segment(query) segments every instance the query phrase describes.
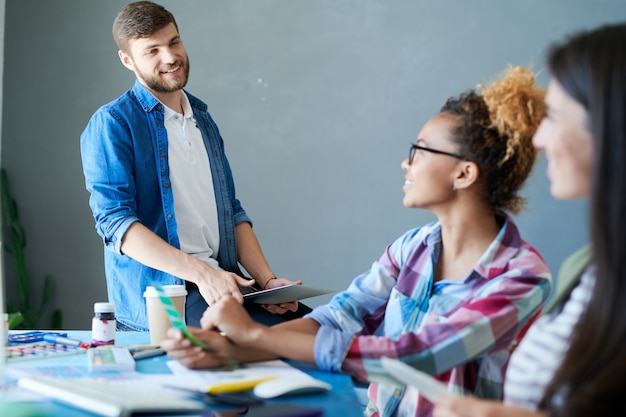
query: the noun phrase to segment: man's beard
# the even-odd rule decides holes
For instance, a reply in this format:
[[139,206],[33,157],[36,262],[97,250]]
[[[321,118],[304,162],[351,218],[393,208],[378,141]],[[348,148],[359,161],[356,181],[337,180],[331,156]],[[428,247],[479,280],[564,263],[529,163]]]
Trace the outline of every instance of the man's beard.
[[188,81],[190,68],[189,59],[187,58],[186,62],[182,62],[181,66],[184,72],[183,77],[176,80],[174,84],[167,84],[162,81],[159,77],[147,76],[144,74],[140,74],[142,78],[148,87],[152,90],[159,93],[169,93],[173,92],[178,91],[184,88]]

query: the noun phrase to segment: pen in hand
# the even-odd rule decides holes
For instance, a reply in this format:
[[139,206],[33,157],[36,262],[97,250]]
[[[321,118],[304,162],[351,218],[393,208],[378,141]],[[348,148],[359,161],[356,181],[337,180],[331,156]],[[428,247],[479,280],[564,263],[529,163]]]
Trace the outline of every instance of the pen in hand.
[[185,331],[181,331],[184,337],[190,341],[192,345],[196,346],[201,347],[204,352],[223,361],[225,366],[229,369],[233,370],[239,367],[240,363],[236,360],[220,354],[214,350],[210,349],[205,343],[199,340],[192,335],[185,329]]
[[154,282],[153,285],[168,316],[173,327],[180,331],[186,339],[190,341],[192,345],[200,347],[206,352],[224,361],[224,365],[229,369],[232,370],[240,366],[239,362],[231,358],[226,357],[212,350],[203,342],[194,337],[189,331],[185,323],[170,298],[165,293],[163,289],[159,283]]

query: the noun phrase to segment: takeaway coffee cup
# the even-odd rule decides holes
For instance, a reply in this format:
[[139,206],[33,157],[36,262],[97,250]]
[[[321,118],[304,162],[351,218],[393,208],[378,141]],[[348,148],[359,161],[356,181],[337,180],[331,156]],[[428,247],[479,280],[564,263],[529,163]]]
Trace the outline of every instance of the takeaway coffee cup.
[[[150,339],[150,343],[154,345],[159,345],[166,336],[166,332],[172,325],[163,305],[156,290],[153,286],[148,286],[144,294],[146,302]],[[182,318],[187,291],[184,285],[163,285],[162,287],[165,293],[171,300]]]

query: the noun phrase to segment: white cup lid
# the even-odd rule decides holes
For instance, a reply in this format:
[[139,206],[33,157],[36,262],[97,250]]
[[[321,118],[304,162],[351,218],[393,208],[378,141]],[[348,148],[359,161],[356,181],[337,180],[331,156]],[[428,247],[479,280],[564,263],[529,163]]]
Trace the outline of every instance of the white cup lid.
[[[182,296],[187,296],[187,291],[184,285],[162,285],[163,290],[165,294],[169,297]],[[153,286],[147,286],[144,293],[144,297],[158,297],[158,294],[156,290]]]

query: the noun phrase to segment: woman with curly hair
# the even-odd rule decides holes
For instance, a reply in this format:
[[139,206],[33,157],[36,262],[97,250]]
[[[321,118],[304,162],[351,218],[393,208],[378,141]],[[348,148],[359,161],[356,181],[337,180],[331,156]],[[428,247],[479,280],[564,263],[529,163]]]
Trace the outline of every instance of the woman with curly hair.
[[563,278],[572,283],[554,309],[533,325],[512,357],[506,377],[504,402],[479,400],[472,396],[460,399],[443,396],[437,402],[435,413],[438,417],[581,417],[626,416],[626,410],[626,266],[626,124],[624,120],[626,112],[626,22],[580,33],[551,49],[548,60],[551,77],[546,97],[548,116],[542,123],[534,139],[536,146],[545,149],[552,195],[559,199],[590,198],[590,245],[565,261],[570,265],[575,260],[582,265],[572,269],[572,277],[560,273],[559,282]]
[[[337,294],[328,304],[317,308],[304,318],[270,327],[253,322],[236,300],[227,297],[207,309],[201,321],[203,329],[192,329],[192,333],[222,355],[242,361],[256,361],[282,357],[313,363],[323,370],[349,373],[361,381],[369,381],[367,416],[430,416],[433,405],[413,388],[400,385],[387,374],[381,365],[381,356],[394,357],[433,375],[448,385],[450,390],[498,399],[502,398],[502,379],[510,354],[528,327],[538,315],[551,287],[548,267],[534,248],[524,241],[508,212],[517,213],[525,201],[517,194],[532,169],[536,154],[531,139],[545,113],[544,91],[535,87],[533,72],[520,68],[510,68],[505,75],[488,86],[479,86],[482,92],[469,91],[448,100],[439,113],[425,124],[401,166],[405,173],[403,204],[407,207],[426,209],[435,214],[438,221],[412,229],[390,244],[369,270],[354,279],[348,289]],[[162,345],[169,355],[190,368],[221,366],[220,359],[192,346],[175,330]]]

